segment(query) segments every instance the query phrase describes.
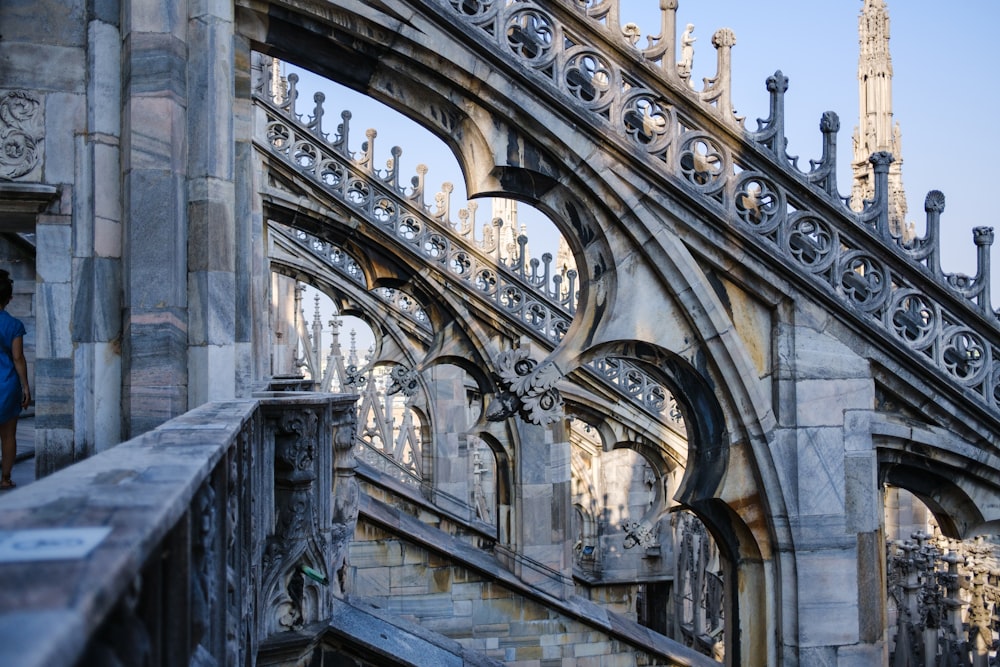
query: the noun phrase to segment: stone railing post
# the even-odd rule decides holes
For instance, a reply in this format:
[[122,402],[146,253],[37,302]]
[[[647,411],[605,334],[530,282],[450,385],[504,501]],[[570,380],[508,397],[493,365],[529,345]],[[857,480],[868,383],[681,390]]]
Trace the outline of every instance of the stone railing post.
[[343,596],[343,574],[346,569],[347,551],[358,510],[358,494],[353,475],[354,396],[285,392],[261,395],[262,433],[259,456],[264,470],[273,470],[255,480],[257,530],[260,576],[256,591],[257,635],[261,643],[259,656],[264,665],[275,661],[289,665],[289,655],[311,650],[311,643],[330,618],[334,598]]

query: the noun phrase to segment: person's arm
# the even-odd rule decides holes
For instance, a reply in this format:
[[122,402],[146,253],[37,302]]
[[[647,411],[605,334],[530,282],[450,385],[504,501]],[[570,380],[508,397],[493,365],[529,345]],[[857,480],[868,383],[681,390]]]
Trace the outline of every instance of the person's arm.
[[20,381],[23,395],[21,404],[22,408],[26,408],[30,404],[31,396],[27,376],[27,366],[23,351],[23,337],[18,337],[13,339],[11,349],[13,362]]

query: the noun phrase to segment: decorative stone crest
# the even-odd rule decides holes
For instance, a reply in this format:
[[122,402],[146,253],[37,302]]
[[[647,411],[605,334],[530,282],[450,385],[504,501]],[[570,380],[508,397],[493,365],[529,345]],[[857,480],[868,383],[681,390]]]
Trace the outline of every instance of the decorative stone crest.
[[0,179],[15,179],[30,173],[40,162],[42,135],[42,105],[39,99],[28,91],[16,90],[3,93],[0,97]]
[[629,549],[638,546],[648,549],[659,545],[654,529],[645,523],[637,521],[627,521],[622,523],[622,528],[625,532],[624,548]]
[[386,392],[389,396],[397,393],[402,392],[404,396],[410,397],[414,396],[419,388],[419,376],[418,372],[401,365],[397,365],[392,368],[390,375],[391,383]]
[[364,369],[359,369],[356,365],[352,364],[347,367],[346,372],[345,385],[348,387],[354,387],[361,388],[367,383],[367,376]]
[[496,379],[501,390],[487,412],[487,420],[500,421],[518,413],[527,421],[540,425],[547,425],[563,418],[563,401],[555,385],[562,377],[556,366],[549,361],[540,365],[528,356],[528,350],[521,348],[503,352],[496,357],[495,362],[497,370]]

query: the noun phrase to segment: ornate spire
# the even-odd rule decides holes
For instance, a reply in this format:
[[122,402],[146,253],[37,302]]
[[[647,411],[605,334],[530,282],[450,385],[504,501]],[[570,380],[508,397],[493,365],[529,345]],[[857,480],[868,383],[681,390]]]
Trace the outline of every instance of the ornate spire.
[[873,153],[884,151],[892,154],[894,160],[889,169],[889,220],[891,233],[906,242],[914,237],[912,225],[906,222],[907,208],[901,174],[903,160],[901,154],[901,135],[899,124],[893,124],[892,98],[892,65],[889,47],[890,32],[888,10],[884,0],[865,0],[859,20],[859,64],[858,71],[860,111],[859,124],[854,130],[853,181],[850,207],[857,212],[863,209],[865,200],[874,198],[874,176],[868,159]]
[[[520,251],[517,239],[523,232],[518,224],[517,203],[514,199],[492,198],[492,220],[501,220],[502,224],[497,231],[499,247],[498,257],[510,266],[516,265],[519,259]],[[525,263],[529,258],[525,256]]]

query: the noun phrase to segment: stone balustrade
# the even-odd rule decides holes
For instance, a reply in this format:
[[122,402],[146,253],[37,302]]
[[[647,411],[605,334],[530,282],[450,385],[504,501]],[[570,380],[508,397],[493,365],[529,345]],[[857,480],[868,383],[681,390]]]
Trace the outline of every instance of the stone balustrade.
[[203,405],[145,434],[0,497],[0,664],[26,667],[89,664],[199,665],[284,664],[312,650],[332,613],[334,600],[342,597],[348,543],[353,534],[359,500],[351,448],[354,438],[354,396],[287,392]]
[[996,664],[1000,622],[1000,553],[997,543],[980,538],[966,541],[937,538],[918,532],[909,540],[889,543],[887,547],[887,571],[890,618],[890,656],[893,665],[899,667],[915,667],[927,665],[967,665],[981,667]]

